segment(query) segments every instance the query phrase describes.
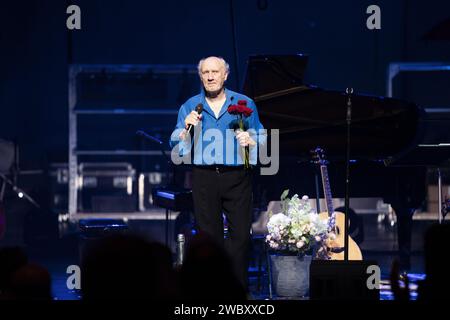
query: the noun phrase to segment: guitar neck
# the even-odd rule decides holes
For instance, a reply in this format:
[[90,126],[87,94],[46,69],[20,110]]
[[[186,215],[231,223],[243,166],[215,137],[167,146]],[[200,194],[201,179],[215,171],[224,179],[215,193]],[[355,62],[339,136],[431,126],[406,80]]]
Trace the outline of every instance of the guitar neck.
[[329,179],[328,173],[326,165],[321,165],[320,168],[321,172],[323,189],[325,198],[326,206],[327,211],[330,217],[333,213],[334,211],[332,200],[332,196]]

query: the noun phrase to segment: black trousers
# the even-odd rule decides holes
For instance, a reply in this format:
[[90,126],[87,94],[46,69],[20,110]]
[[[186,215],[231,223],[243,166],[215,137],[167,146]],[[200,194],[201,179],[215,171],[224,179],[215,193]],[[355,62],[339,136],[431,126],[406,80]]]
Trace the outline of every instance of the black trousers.
[[[198,229],[208,234],[214,238],[216,242],[224,246],[232,261],[236,275],[241,282],[245,289],[247,289],[247,277],[249,257],[250,231],[252,220],[252,184],[251,171],[240,167],[236,168],[223,166],[197,166],[193,168],[193,177],[192,186],[194,206],[194,213]],[[227,219],[228,229],[227,236],[224,240],[224,230],[222,212]]]

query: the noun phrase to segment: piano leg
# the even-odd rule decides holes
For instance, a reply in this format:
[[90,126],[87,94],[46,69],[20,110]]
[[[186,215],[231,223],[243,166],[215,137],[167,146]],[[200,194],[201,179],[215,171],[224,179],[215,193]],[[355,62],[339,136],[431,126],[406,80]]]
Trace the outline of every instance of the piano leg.
[[393,206],[397,217],[397,238],[399,258],[400,268],[405,271],[409,270],[411,266],[410,263],[411,245],[412,227],[413,215],[416,209],[402,206]]
[[389,196],[385,200],[386,203],[390,203],[396,214],[397,218],[397,238],[399,258],[400,268],[406,271],[410,269],[411,240],[412,236],[413,215],[416,209],[420,208],[425,200],[426,192],[427,171],[425,167],[404,167],[402,168],[392,168],[391,173],[391,177],[389,185]]

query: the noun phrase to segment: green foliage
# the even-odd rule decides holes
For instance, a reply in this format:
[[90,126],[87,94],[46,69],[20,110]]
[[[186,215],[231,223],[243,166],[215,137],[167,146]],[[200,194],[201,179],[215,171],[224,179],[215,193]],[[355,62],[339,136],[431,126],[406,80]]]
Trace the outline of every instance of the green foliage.
[[291,200],[288,198],[289,190],[290,189],[287,189],[283,191],[280,198],[281,202],[281,204],[282,212],[285,213],[287,212],[289,200]]

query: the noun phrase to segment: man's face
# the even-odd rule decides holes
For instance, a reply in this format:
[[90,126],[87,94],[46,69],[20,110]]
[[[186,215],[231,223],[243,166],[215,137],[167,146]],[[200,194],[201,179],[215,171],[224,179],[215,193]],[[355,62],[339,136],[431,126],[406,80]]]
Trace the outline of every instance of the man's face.
[[221,60],[216,58],[212,57],[204,60],[201,66],[200,75],[202,83],[205,89],[209,93],[218,93],[223,87],[224,83],[226,80],[228,75],[223,64]]

